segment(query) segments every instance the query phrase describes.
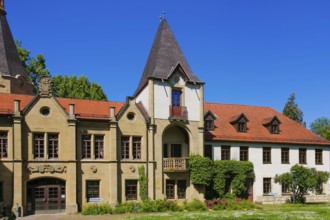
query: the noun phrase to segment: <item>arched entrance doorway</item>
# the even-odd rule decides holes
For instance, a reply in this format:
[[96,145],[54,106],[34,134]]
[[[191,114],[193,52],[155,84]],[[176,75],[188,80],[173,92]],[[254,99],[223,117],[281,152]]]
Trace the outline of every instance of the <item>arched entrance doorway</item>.
[[65,181],[59,179],[51,178],[41,178],[28,182],[27,187],[27,214],[52,214],[65,212],[65,202],[66,194]]

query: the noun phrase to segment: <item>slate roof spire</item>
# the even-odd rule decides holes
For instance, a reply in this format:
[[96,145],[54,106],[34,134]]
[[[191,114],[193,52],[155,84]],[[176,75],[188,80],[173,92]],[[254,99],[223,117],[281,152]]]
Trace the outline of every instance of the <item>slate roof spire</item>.
[[6,13],[4,5],[4,0],[0,0],[0,75],[4,75],[11,76],[15,77],[19,75],[26,77],[27,75],[26,71],[25,70],[19,57],[15,42],[12,35],[9,25],[6,18]]
[[168,24],[164,16],[161,16],[161,21],[157,32],[150,52],[140,82],[136,91],[134,95],[136,96],[144,87],[147,83],[149,78],[164,80],[167,80],[178,65],[180,65],[184,71],[188,82],[195,83],[203,83],[198,77],[194,75],[175,38],[173,33]]

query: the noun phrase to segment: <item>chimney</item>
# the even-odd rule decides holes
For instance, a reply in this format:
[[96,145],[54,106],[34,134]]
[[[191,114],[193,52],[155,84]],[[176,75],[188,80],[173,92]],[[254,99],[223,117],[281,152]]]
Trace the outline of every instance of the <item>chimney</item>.
[[75,105],[73,104],[69,104],[69,118],[71,119],[75,119],[75,113],[74,109]]
[[110,107],[110,117],[111,121],[116,121],[115,114],[115,107]]
[[20,115],[20,102],[22,101],[18,100],[14,100],[14,114],[16,115]]

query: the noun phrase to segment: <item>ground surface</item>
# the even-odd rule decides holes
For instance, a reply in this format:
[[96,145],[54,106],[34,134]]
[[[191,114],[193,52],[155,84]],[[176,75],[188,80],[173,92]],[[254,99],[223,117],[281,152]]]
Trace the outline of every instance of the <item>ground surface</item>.
[[297,205],[286,204],[282,205],[268,205],[260,206],[261,209],[241,211],[236,210],[228,211],[218,211],[196,212],[184,212],[172,213],[168,212],[162,213],[131,214],[117,215],[91,216],[83,216],[79,214],[73,215],[57,214],[59,215],[38,215],[23,217],[17,219],[24,220],[110,220],[157,220],[168,220],[166,219],[175,220],[197,219],[208,220],[222,219],[264,220],[299,220],[303,219],[316,220],[330,220],[330,203],[325,204],[319,204]]

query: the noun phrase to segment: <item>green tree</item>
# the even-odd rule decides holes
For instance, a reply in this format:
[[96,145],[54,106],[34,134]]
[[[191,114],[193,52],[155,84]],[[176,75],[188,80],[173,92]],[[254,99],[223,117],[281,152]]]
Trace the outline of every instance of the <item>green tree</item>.
[[50,76],[50,72],[46,68],[46,61],[43,55],[41,54],[37,54],[35,58],[30,56],[30,51],[22,47],[22,43],[20,41],[16,41],[16,44],[20,60],[21,60],[30,80],[35,86],[35,92],[37,92],[38,86],[37,88],[39,78],[42,76]]
[[311,131],[320,136],[329,140],[330,140],[330,119],[329,119],[325,117],[319,117],[321,118],[317,118],[315,121],[311,123],[310,127]]
[[106,101],[107,98],[101,86],[96,83],[89,81],[84,75],[77,77],[73,75],[71,76],[64,75],[64,76],[59,75],[51,76],[50,71],[46,67],[46,61],[43,55],[37,53],[36,57],[30,57],[30,51],[24,48],[21,42],[17,41],[16,40],[16,44],[18,51],[19,56],[21,61],[26,70],[31,81],[35,86],[35,91],[37,94],[38,88],[38,82],[40,77],[45,75],[50,77],[53,85],[53,92],[54,96],[59,97],[72,98],[83,99],[98,100],[102,100]]
[[302,110],[300,110],[298,106],[295,102],[295,93],[292,93],[288,99],[287,103],[285,105],[283,110],[283,114],[289,118],[303,125],[304,125],[303,118],[303,114]]
[[309,191],[313,191],[321,195],[323,189],[322,185],[327,182],[330,176],[329,172],[318,171],[314,168],[310,168],[299,165],[294,165],[290,170],[290,172],[285,173],[275,176],[275,183],[281,183],[282,187],[286,187],[293,193],[292,198],[292,202],[297,203],[305,203],[305,196]]
[[83,75],[77,77],[74,75],[70,76],[64,75],[65,76],[60,75],[56,75],[51,78],[53,86],[53,92],[54,96],[59,97],[74,98],[81,99],[98,100],[102,100],[106,101],[108,99],[107,98],[101,87],[97,84],[93,82],[91,82]]

